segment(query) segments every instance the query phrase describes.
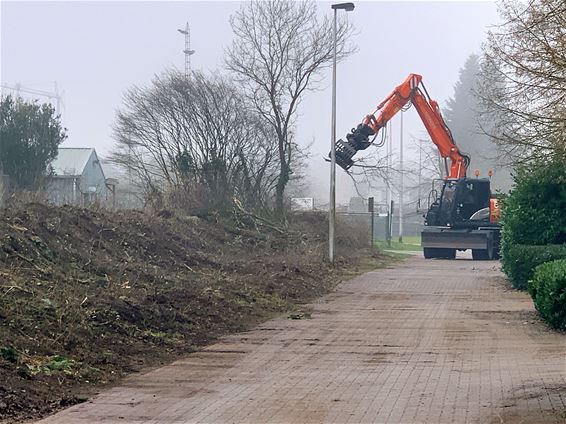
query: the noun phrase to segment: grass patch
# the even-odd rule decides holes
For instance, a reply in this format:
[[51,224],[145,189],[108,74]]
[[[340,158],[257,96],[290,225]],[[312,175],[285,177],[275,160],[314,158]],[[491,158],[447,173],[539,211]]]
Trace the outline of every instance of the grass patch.
[[22,364],[25,368],[24,372],[29,376],[34,376],[39,374],[48,375],[62,374],[72,375],[80,373],[80,364],[73,360],[59,355],[53,356],[40,356],[26,357]]
[[382,250],[408,251],[422,251],[421,242],[421,236],[407,236],[403,238],[403,242],[401,243],[396,239],[391,240],[391,247],[389,247],[385,241],[378,240],[374,242],[377,247]]

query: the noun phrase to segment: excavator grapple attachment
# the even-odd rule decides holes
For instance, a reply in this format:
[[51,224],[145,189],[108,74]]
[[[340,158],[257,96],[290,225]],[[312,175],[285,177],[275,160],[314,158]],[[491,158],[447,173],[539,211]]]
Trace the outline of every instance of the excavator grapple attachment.
[[352,158],[357,151],[350,142],[341,139],[336,142],[335,146],[336,164],[343,168],[344,170],[348,170],[354,163]]
[[348,133],[345,141],[341,139],[337,141],[335,145],[336,157],[336,163],[345,170],[348,170],[354,163],[352,159],[357,151],[366,149],[371,143],[369,140],[369,136],[374,134],[373,130],[366,125],[361,124],[356,128],[352,128],[351,133]]

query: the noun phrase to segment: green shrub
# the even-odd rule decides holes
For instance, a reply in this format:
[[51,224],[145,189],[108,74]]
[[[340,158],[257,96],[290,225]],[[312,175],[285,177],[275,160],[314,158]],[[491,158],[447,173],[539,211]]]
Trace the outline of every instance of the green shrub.
[[534,274],[533,279],[529,281],[529,290],[536,308],[544,320],[551,326],[558,329],[566,330],[566,259],[562,259],[542,264],[536,267]]
[[566,161],[558,155],[555,158],[542,162],[519,167],[514,176],[515,186],[503,203],[502,214],[502,246],[503,252],[515,244],[534,245],[559,244],[566,243]]
[[503,252],[502,265],[503,263],[503,270],[507,275],[515,288],[526,291],[528,282],[532,277],[536,267],[541,264],[558,259],[566,259],[566,244],[560,245],[532,246],[515,244],[507,247]]

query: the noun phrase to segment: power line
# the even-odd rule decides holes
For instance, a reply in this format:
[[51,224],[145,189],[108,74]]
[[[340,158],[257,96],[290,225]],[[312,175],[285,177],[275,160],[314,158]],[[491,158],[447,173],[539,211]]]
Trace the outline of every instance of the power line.
[[19,83],[14,84],[16,85],[5,84],[1,84],[1,87],[7,89],[15,91],[19,95],[20,91],[21,92],[38,96],[41,96],[56,100],[56,111],[57,115],[60,115],[60,109],[62,97],[58,89],[57,82],[54,82],[55,91],[52,92],[43,90],[34,89],[26,87]]

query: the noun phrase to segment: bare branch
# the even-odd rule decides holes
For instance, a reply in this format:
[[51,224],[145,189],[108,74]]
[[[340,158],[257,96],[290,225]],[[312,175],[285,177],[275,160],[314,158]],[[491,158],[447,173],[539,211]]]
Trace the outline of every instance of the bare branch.
[[[315,3],[306,1],[254,1],[247,3],[232,17],[231,22],[235,37],[233,44],[226,52],[226,65],[243,88],[251,104],[271,127],[276,135],[276,146],[279,169],[276,185],[276,207],[280,212],[283,208],[283,198],[286,186],[300,163],[300,148],[294,141],[294,127],[297,110],[305,93],[319,88],[323,70],[331,64],[333,49],[332,27],[330,19],[317,17]],[[338,60],[341,60],[354,52],[354,48],[346,42],[352,31],[352,26],[345,21],[341,21],[337,33],[338,47],[337,52]]]

